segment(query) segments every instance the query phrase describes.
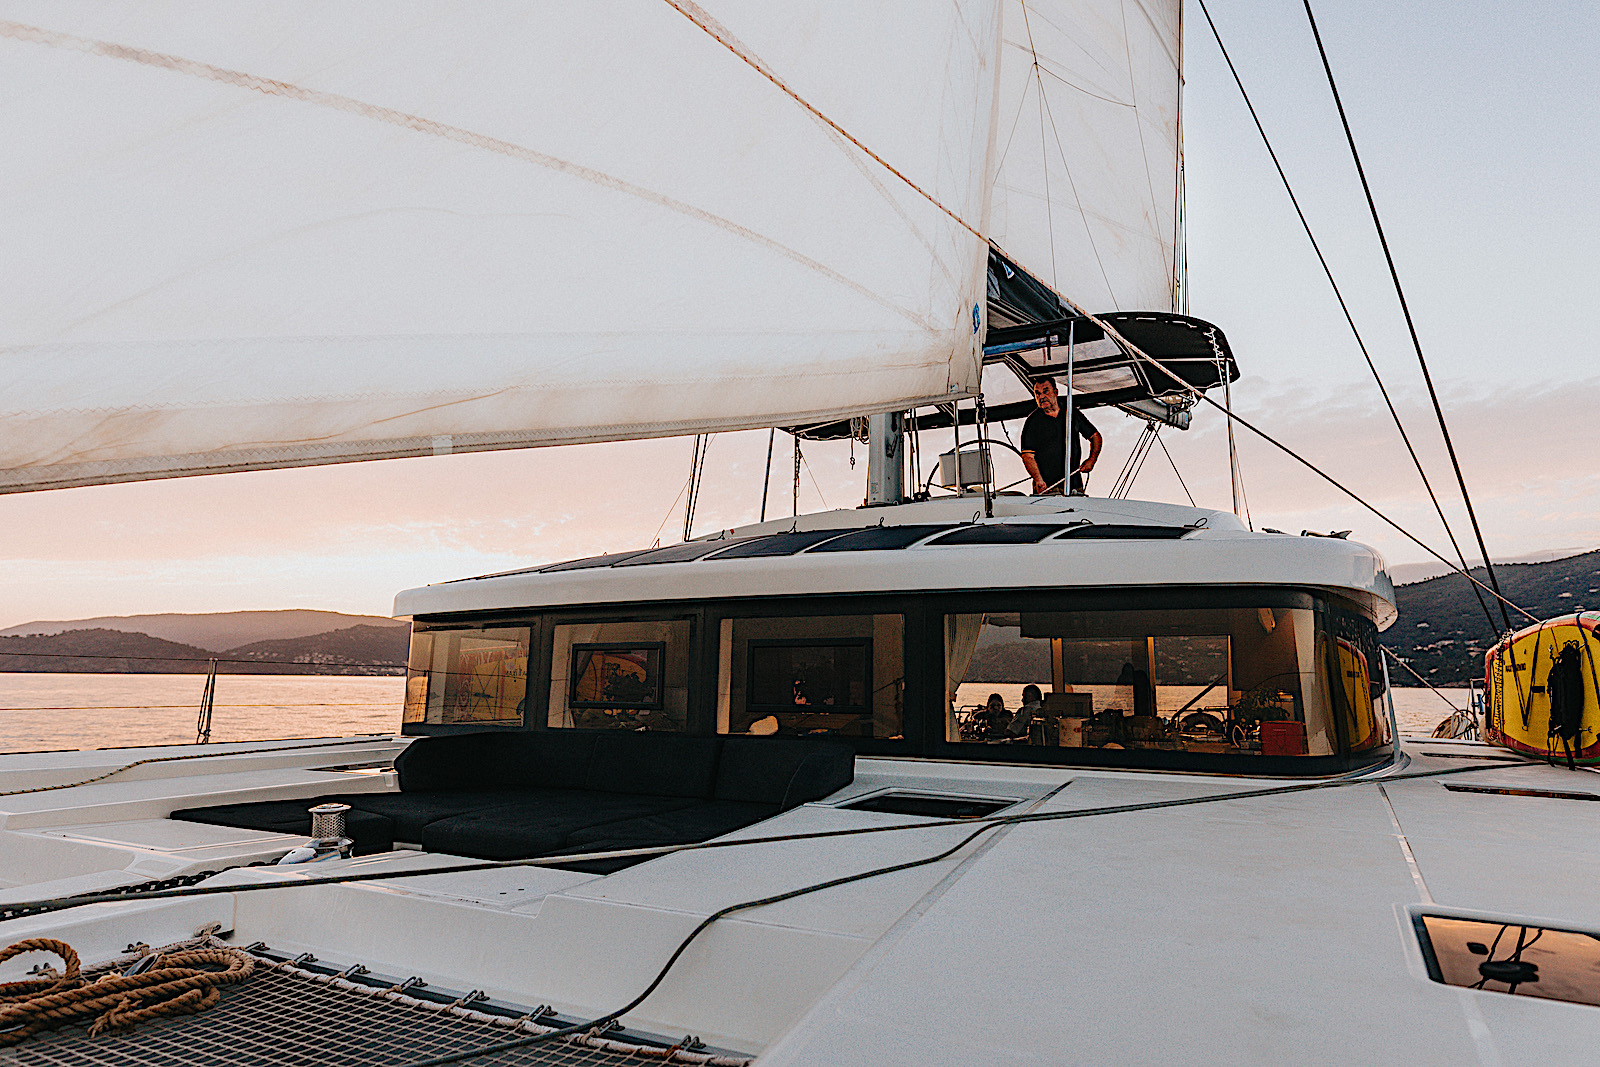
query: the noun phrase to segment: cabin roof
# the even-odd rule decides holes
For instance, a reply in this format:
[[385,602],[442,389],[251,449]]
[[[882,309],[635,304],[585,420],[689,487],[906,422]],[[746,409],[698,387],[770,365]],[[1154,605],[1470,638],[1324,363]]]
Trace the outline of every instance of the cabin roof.
[[1381,555],[1365,545],[1341,539],[1247,532],[1232,514],[1163,504],[1073,497],[996,499],[993,518],[984,518],[981,497],[953,497],[907,505],[822,513],[732,529],[678,544],[546,564],[409,590],[396,597],[395,614],[417,616],[641,602],[1023,588],[1099,588],[1137,586],[1293,586],[1331,590],[1354,600],[1385,627],[1395,618],[1393,588]]

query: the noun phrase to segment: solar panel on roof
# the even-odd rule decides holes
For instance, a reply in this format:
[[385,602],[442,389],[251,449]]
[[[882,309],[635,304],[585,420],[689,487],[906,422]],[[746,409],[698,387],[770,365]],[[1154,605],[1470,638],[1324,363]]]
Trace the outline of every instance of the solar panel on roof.
[[696,560],[738,542],[724,539],[718,540],[686,542],[662,548],[645,551],[619,562],[617,566],[631,566],[660,563],[683,562]]
[[540,573],[545,573],[602,567],[606,567],[651,550],[645,549],[629,551],[602,555],[556,563],[538,569]]
[[809,551],[813,552],[862,551],[901,549],[932,534],[950,529],[949,525],[909,524],[907,525],[875,527],[855,531],[818,545]]
[[836,529],[782,533],[748,539],[716,555],[716,559],[767,557],[791,555],[824,541],[838,537],[847,532]]
[[1060,533],[1056,539],[1177,539],[1193,531],[1188,527],[1179,527],[1121,524],[1092,524],[1068,528]]
[[965,526],[933,539],[927,543],[934,545],[1033,544],[1070,527],[1064,524],[1029,523],[1025,524],[984,524]]

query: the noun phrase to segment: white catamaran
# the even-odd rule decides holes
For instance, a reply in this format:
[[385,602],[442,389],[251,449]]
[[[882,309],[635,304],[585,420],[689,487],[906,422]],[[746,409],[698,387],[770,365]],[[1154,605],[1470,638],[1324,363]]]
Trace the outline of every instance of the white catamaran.
[[[1181,139],[1181,0],[888,0],[884,2],[325,5],[56,4],[0,0],[0,196],[1,490],[24,491],[216,472],[777,426],[803,438],[865,437],[871,450],[864,507],[760,522],[689,540],[413,589],[395,603],[414,624],[403,726],[397,736],[0,755],[0,950],[0,1055],[17,1064],[530,1064],[1587,1063],[1600,1041],[1600,865],[1582,832],[1600,781],[1471,742],[1398,738],[1378,634],[1396,615],[1382,557],[1346,539],[1253,532],[1227,511],[1077,494],[1023,495],[993,485],[991,425],[1028,414],[1033,402],[986,405],[983,382],[1056,380],[1064,408],[1117,410],[1182,430],[1207,390],[1225,394],[1239,372],[1222,331],[1187,314]],[[925,483],[922,440],[944,427],[955,444]]]

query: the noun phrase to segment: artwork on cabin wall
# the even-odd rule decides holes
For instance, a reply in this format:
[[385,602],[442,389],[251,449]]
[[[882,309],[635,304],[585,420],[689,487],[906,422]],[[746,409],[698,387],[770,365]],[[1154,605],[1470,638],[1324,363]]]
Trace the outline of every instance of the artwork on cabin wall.
[[619,719],[645,726],[651,714],[663,709],[663,664],[666,646],[664,642],[633,642],[625,644],[605,643],[573,644],[567,707],[573,710],[575,723],[581,727],[616,727]]
[[494,722],[519,723],[525,713],[528,675],[528,656],[531,632],[529,627],[476,627],[455,629],[420,630],[413,634],[403,719],[405,723],[449,724]]
[[526,648],[498,644],[490,647],[474,649],[461,648],[446,696],[445,722],[474,722],[519,720],[523,715],[527,676]]

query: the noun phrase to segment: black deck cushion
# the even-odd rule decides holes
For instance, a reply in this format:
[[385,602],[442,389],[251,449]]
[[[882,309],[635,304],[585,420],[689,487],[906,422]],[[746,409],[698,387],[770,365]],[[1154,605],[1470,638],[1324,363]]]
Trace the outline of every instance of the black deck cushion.
[[719,764],[714,795],[715,799],[772,804],[784,809],[825,797],[852,782],[854,772],[854,750],[845,742],[821,739],[788,739],[731,737],[726,739]]
[[574,791],[563,795],[548,790],[514,803],[437,820],[427,826],[420,841],[426,851],[496,859],[510,859],[536,856],[560,849],[572,833],[590,827],[647,816],[694,805],[694,799]]
[[778,812],[777,805],[729,801],[708,801],[680,809],[588,827],[568,835],[568,851],[594,851],[697,842],[710,839],[762,820]]
[[[778,812],[776,805],[725,801],[709,801],[677,811],[593,827],[573,833],[568,840],[568,846],[555,854],[560,855],[692,843],[711,839],[763,820]],[[596,874],[609,874],[650,858],[646,857],[621,857],[558,865],[563,869]]]
[[[311,819],[307,809],[331,798],[319,798],[312,800],[277,801],[177,810],[171,813],[171,818],[182,821],[296,835],[309,838]],[[382,815],[353,810],[346,814],[346,833],[354,842],[354,853],[360,855],[389,851],[393,848],[395,837],[392,822]]]
[[586,785],[588,789],[604,792],[705,799],[711,799],[722,738],[685,736],[652,732],[611,732],[598,735]]
[[484,769],[496,753],[496,747],[510,739],[510,735],[486,732],[421,738],[411,741],[403,751],[396,756],[394,763],[402,792],[423,792],[494,787],[483,780]]
[[403,792],[430,792],[446,790],[553,788],[584,788],[597,735],[588,732],[503,730],[420,738],[410,743],[394,762]]
[[[419,738],[395,759],[402,792],[335,795],[306,800],[227,805],[174,812],[175,819],[309,836],[309,807],[329,800],[351,805],[346,828],[362,854],[390,849],[396,841],[422,845],[426,850],[487,859],[526,858],[555,853],[689,843],[719,836],[805,802],[827,796],[853,780],[854,749],[838,740],[696,737],[650,732],[551,731],[489,731]],[[629,863],[608,861],[593,871],[613,871]]]
[[534,788],[582,789],[586,787],[597,739],[596,733],[563,730],[522,731],[513,735],[511,745],[495,746],[487,769],[500,788],[520,790]]
[[413,844],[421,843],[426,825],[443,818],[500,806],[514,802],[526,796],[526,792],[507,790],[463,791],[412,793],[382,793],[341,795],[323,799],[351,805],[352,809],[384,817],[391,821],[395,840]]

